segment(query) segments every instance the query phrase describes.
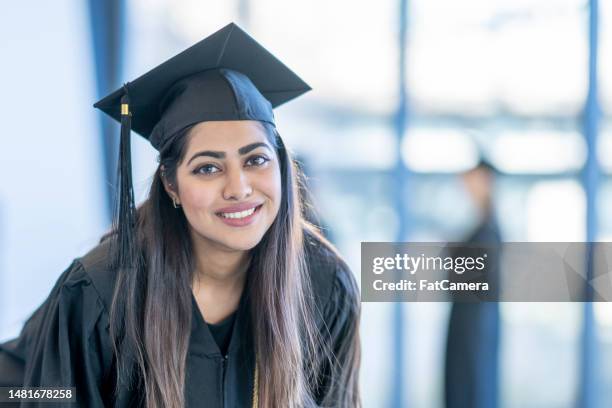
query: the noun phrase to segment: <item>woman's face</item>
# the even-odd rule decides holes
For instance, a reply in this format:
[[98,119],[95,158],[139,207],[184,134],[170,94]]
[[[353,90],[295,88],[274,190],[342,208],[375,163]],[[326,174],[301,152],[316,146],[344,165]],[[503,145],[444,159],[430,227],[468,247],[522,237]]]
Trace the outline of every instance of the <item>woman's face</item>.
[[198,241],[195,245],[208,245],[227,250],[249,250],[258,244],[275,219],[280,207],[281,195],[281,183],[280,168],[275,149],[267,139],[264,127],[258,121],[210,121],[199,123],[190,131],[186,154],[177,169],[176,176],[179,191],[169,191],[181,206],[190,226],[192,237]]

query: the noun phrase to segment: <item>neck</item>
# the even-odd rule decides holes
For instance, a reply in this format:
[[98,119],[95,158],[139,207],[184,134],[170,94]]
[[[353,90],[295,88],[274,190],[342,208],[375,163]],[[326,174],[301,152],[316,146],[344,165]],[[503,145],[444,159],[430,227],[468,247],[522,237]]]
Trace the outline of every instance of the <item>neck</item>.
[[219,287],[233,287],[238,286],[242,287],[250,261],[250,257],[247,252],[234,253],[230,254],[226,253],[211,254],[208,250],[205,255],[196,254],[196,272],[193,279],[201,285],[205,285]]
[[237,310],[246,280],[246,272],[250,263],[250,255],[248,251],[236,251],[211,242],[192,231],[191,233],[194,253],[196,261],[192,284],[192,290],[202,316],[207,323],[218,323]]
[[241,294],[246,278],[246,272],[250,263],[250,255],[248,251],[233,250],[215,245],[211,244],[208,240],[204,240],[200,237],[195,237],[192,233],[192,238],[194,253],[196,259],[195,266],[196,269],[193,278],[193,289],[194,293],[206,294],[209,299],[235,298]]

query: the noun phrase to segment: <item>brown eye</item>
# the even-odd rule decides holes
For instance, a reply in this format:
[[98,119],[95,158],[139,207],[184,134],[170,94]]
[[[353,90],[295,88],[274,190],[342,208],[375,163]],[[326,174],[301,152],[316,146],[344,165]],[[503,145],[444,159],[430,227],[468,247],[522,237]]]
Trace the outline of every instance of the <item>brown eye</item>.
[[270,161],[268,158],[262,155],[251,156],[247,161],[246,164],[250,166],[262,166],[266,163]]
[[220,169],[216,166],[212,164],[206,164],[196,168],[193,172],[195,174],[209,175],[214,174],[220,171]]

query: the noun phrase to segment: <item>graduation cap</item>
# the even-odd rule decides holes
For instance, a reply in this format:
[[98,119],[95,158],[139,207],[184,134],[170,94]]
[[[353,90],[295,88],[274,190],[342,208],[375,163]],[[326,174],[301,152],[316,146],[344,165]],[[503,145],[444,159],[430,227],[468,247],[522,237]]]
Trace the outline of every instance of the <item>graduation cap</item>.
[[117,181],[119,200],[115,219],[118,250],[116,257],[117,267],[131,267],[135,258],[133,237],[136,215],[131,173],[130,131],[134,131],[148,140],[158,151],[163,151],[184,128],[203,121],[238,120],[256,120],[276,125],[272,109],[312,89],[306,83],[234,23],[230,23],[218,31],[98,101],[93,105],[121,123],[121,132]]
[[498,171],[496,167],[492,164],[493,163],[483,156],[481,156],[477,164],[472,168],[475,169],[481,169],[493,174],[497,173]]
[[467,173],[477,170],[481,170],[485,171],[490,174],[495,175],[499,173],[499,171],[495,165],[489,160],[485,154],[481,152],[478,157],[478,160],[476,164],[464,172]]

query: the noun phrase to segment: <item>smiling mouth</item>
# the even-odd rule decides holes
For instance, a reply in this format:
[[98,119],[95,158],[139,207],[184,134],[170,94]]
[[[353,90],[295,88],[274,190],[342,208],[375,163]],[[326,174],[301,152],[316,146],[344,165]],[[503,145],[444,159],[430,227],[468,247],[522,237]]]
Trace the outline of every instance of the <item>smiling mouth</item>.
[[250,209],[238,212],[224,213],[226,212],[215,213],[219,216],[226,219],[243,219],[248,217],[252,215],[256,212],[261,208],[263,204],[261,204],[257,206]]

